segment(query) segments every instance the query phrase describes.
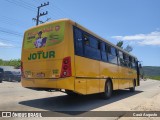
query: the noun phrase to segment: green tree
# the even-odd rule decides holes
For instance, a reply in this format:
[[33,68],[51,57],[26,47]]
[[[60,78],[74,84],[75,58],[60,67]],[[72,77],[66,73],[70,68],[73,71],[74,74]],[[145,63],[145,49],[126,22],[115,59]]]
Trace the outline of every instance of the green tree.
[[19,59],[12,59],[8,61],[7,61],[0,59],[0,65],[3,66],[14,66],[15,68],[19,68],[21,64],[21,60]]
[[0,65],[3,65],[3,61],[4,60],[0,59]]
[[128,44],[124,50],[128,52],[131,52],[133,50],[132,46],[129,45]]
[[[125,51],[130,52],[133,50],[133,47],[129,45],[127,45],[124,49]],[[123,49],[123,41],[118,41],[120,42],[117,42],[116,46],[117,46]]]
[[120,41],[115,45],[121,48],[124,48],[122,47],[123,45],[123,41]]

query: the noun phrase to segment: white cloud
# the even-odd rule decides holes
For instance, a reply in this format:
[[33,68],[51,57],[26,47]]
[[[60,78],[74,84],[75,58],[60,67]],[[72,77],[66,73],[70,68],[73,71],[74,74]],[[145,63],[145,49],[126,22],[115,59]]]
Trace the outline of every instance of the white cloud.
[[4,43],[0,41],[0,47],[14,47],[14,45],[10,44]]
[[155,31],[153,32],[152,32],[148,34],[138,34],[127,36],[113,36],[111,37],[117,40],[128,41],[130,41],[132,44],[133,42],[138,44],[141,45],[151,45],[160,46],[160,32],[159,31]]

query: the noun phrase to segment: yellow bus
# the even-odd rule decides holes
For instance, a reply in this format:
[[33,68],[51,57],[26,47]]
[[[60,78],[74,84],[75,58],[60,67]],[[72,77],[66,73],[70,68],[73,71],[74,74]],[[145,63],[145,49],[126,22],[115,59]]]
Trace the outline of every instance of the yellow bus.
[[137,58],[106,40],[102,38],[75,22],[68,19],[62,19],[50,22],[36,26],[30,29],[25,32],[23,41],[22,50],[21,64],[22,78],[21,83],[23,87],[32,89],[37,90],[56,91],[54,90],[65,92],[69,95],[81,94],[84,95],[99,93],[106,99],[111,97],[113,90],[124,89],[128,88],[132,91],[135,91],[135,87],[139,85],[139,73],[138,62]]

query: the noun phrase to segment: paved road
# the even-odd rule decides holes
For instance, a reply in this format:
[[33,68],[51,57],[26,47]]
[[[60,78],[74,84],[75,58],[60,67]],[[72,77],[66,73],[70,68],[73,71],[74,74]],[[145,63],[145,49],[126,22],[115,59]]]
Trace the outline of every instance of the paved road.
[[[144,110],[142,111],[149,110],[147,111],[154,110],[159,110],[160,112],[160,81],[150,80],[146,80],[148,81],[141,81],[141,86],[140,86],[136,88],[136,92],[132,93],[127,90],[114,91],[112,98],[108,100],[102,100],[98,95],[94,95],[84,96],[73,98],[68,96],[64,93],[58,92],[35,91],[24,88],[22,88],[20,83],[14,82],[3,82],[0,86],[0,111],[119,111]],[[122,119],[119,117],[117,118],[109,118],[112,119]],[[94,119],[96,118],[91,118]]]

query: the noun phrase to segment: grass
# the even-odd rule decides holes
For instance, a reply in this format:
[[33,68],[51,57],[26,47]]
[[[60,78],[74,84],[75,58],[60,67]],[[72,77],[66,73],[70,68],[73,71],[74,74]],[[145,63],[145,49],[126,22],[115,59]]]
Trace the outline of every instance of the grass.
[[160,80],[160,76],[148,76],[146,77],[152,79],[156,80]]

